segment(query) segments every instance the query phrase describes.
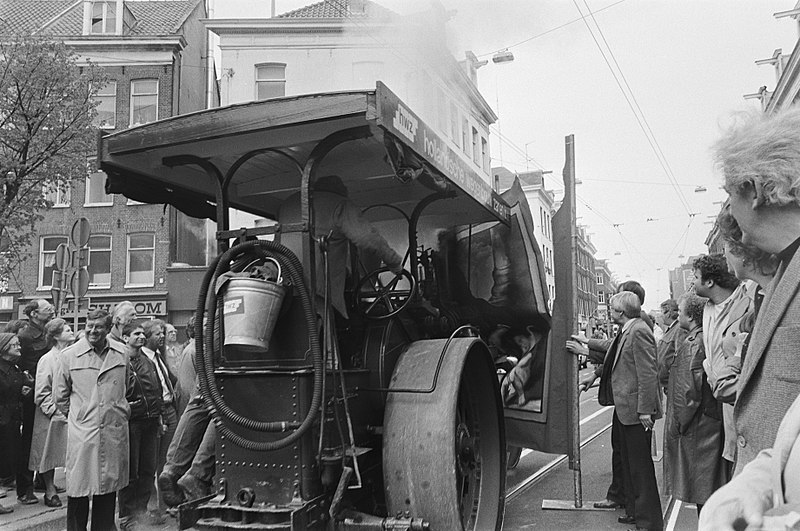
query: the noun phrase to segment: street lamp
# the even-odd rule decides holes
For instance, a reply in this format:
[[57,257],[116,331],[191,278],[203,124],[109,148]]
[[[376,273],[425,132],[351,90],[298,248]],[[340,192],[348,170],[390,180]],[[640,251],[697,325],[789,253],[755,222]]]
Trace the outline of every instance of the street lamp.
[[514,56],[512,52],[507,49],[505,49],[495,53],[492,58],[492,61],[496,64],[510,62],[514,60]]

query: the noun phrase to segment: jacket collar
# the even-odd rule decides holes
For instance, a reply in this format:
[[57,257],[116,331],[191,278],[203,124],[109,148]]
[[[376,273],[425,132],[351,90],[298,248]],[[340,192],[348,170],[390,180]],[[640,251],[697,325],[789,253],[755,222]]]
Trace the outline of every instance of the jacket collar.
[[780,323],[789,305],[794,301],[800,286],[800,253],[796,253],[788,264],[782,262],[773,280],[767,288],[763,302],[757,318],[748,352],[741,370],[738,397],[742,397],[742,391],[748,382],[765,351],[776,329]]

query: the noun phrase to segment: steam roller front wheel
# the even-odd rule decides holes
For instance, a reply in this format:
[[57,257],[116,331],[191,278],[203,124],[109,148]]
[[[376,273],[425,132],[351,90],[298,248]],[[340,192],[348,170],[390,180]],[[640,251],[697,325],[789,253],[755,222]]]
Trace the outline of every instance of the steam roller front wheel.
[[[405,513],[429,521],[431,531],[470,530],[501,530],[504,510],[506,461],[504,426],[496,373],[485,344],[474,338],[458,338],[450,341],[441,366],[435,388],[432,392],[388,392],[384,424],[384,477],[388,514]],[[427,340],[413,343],[399,360],[390,385],[392,389],[425,391],[432,388],[438,360],[447,340]]]

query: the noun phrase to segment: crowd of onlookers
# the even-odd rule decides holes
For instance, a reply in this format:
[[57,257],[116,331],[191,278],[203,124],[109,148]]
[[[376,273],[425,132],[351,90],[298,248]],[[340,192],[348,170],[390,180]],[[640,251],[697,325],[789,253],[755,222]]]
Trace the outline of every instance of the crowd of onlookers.
[[605,499],[594,506],[625,509],[618,522],[636,525],[636,529],[663,529],[662,512],[650,454],[652,421],[664,417],[664,488],[677,499],[697,506],[700,529],[760,529],[769,517],[768,529],[797,529],[800,519],[800,273],[800,114],[798,106],[770,115],[742,116],[714,147],[729,198],[716,222],[725,247],[722,254],[702,255],[694,261],[694,288],[676,300],[662,302],[660,322],[653,325],[641,309],[645,294],[638,282],[624,282],[610,301],[610,315],[619,328],[617,336],[607,339],[588,339],[582,334],[567,342],[567,349],[598,364],[595,370],[580,382],[584,390],[600,377],[599,402],[615,408],[612,430],[612,481]]
[[[116,304],[112,315],[104,310],[90,310],[83,328],[76,334],[66,320],[55,317],[54,307],[43,298],[30,301],[24,309],[26,318],[8,323],[0,334],[0,497],[9,498],[15,489],[18,504],[40,504],[36,491],[41,491],[44,505],[58,507],[67,502],[67,529],[83,530],[87,527],[91,502],[91,529],[103,531],[116,528],[116,515],[122,529],[132,529],[141,523],[159,524],[165,520],[166,508],[161,496],[154,496],[157,477],[167,463],[170,446],[187,402],[197,394],[194,369],[193,318],[187,326],[187,342],[178,344],[176,327],[159,319],[137,320],[133,304],[127,301]],[[66,489],[57,486],[54,480],[56,468],[65,468]],[[14,507],[0,503],[0,515],[12,512]]]

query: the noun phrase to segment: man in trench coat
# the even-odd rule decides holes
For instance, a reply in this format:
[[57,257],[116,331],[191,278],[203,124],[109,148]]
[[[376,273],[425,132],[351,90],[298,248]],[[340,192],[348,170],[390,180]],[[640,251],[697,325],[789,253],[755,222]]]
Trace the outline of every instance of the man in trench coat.
[[85,530],[89,513],[89,497],[92,497],[92,531],[106,531],[116,529],[114,522],[116,492],[129,484],[129,445],[128,422],[130,410],[126,397],[126,384],[127,356],[120,344],[107,338],[111,326],[111,316],[104,310],[93,310],[87,315],[86,336],[62,353],[62,364],[54,383],[56,406],[68,417],[68,436],[66,462],[67,497],[67,531]]

